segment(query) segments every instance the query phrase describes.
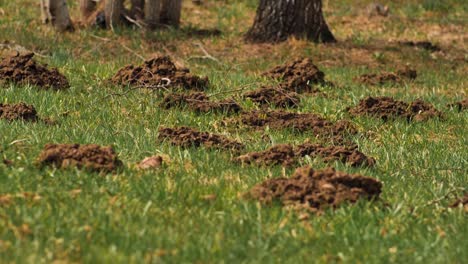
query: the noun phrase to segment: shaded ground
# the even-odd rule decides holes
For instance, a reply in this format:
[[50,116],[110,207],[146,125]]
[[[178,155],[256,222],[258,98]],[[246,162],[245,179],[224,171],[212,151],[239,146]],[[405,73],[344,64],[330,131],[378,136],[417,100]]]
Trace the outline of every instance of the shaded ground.
[[191,110],[199,112],[222,112],[226,113],[231,112],[238,112],[242,110],[241,106],[236,102],[232,99],[227,99],[220,101],[210,101],[210,98],[203,92],[192,92],[187,94],[185,93],[175,93],[167,94],[164,98],[161,106],[167,109],[175,107],[180,107],[187,106]]
[[205,132],[201,132],[191,128],[187,127],[178,127],[174,128],[160,128],[158,138],[162,141],[166,140],[173,145],[184,147],[192,147],[190,146],[198,147],[203,146],[207,148],[223,149],[230,150],[240,150],[245,147],[243,144],[237,141],[228,138],[221,135]]
[[247,196],[265,203],[270,203],[278,200],[284,206],[292,206],[296,208],[302,208],[316,212],[321,211],[329,207],[335,208],[344,203],[354,203],[361,199],[371,200],[378,199],[382,188],[382,183],[376,179],[355,174],[348,174],[344,172],[339,172],[332,168],[328,168],[323,170],[315,170],[308,166],[297,169],[291,178],[276,178],[267,180],[253,187]]
[[118,158],[113,148],[109,146],[103,147],[93,144],[86,145],[74,144],[47,144],[39,156],[37,160],[41,167],[51,165],[64,169],[65,168],[75,167],[91,171],[100,172],[111,172],[122,166],[122,162]]
[[270,104],[277,107],[297,107],[300,101],[299,95],[295,92],[285,90],[280,88],[268,87],[263,87],[256,90],[247,92],[243,94],[243,97],[249,99],[253,102],[258,104],[262,106],[269,106]]
[[442,49],[438,46],[428,41],[400,41],[399,44],[405,46],[413,47],[430,51],[431,52],[436,52],[441,50]]
[[20,85],[33,85],[45,89],[66,89],[70,87],[69,83],[66,77],[60,73],[56,68],[47,69],[46,65],[41,65],[33,61],[34,53],[29,53],[21,54],[16,52],[12,55],[7,56],[0,61],[0,83],[12,83]]
[[280,81],[279,85],[282,89],[299,93],[310,92],[319,92],[319,89],[312,87],[317,84],[325,84],[325,74],[319,70],[317,66],[313,64],[312,60],[309,58],[300,58],[293,61],[287,63],[283,65],[278,66],[264,73],[263,75]]
[[20,120],[35,122],[39,120],[39,115],[38,117],[37,112],[34,106],[26,104],[27,103],[19,102],[21,103],[13,104],[1,104],[0,102],[0,119],[5,119],[9,121]]
[[141,66],[128,65],[119,70],[112,78],[111,82],[118,85],[127,85],[155,89],[176,88],[178,87],[190,90],[201,90],[207,87],[209,83],[208,77],[201,77],[191,74],[188,69],[178,69],[168,56],[163,56],[145,61]]
[[453,103],[448,105],[449,107],[458,109],[458,111],[463,111],[467,109],[468,109],[468,98],[466,98],[458,102]]
[[405,67],[405,68],[398,70],[394,73],[395,72],[385,72],[378,74],[373,73],[371,74],[365,74],[358,77],[356,79],[358,82],[371,85],[382,85],[388,83],[400,83],[406,80],[413,80],[417,78],[417,74],[416,70]]
[[297,164],[299,159],[306,156],[316,157],[320,157],[326,162],[332,162],[337,160],[355,167],[360,166],[372,166],[376,163],[374,159],[367,156],[353,147],[337,146],[323,146],[316,144],[305,143],[297,146],[293,146],[288,144],[282,144],[276,145],[264,151],[247,153],[236,158],[234,160],[240,163],[262,165],[274,165],[291,166]]
[[399,117],[405,118],[409,120],[420,121],[424,121],[428,119],[437,117],[441,118],[443,114],[432,105],[419,99],[410,103],[396,100],[390,97],[368,97],[361,100],[358,105],[352,108],[348,108],[349,113],[354,116],[363,116],[367,115],[380,118],[384,120],[393,119]]

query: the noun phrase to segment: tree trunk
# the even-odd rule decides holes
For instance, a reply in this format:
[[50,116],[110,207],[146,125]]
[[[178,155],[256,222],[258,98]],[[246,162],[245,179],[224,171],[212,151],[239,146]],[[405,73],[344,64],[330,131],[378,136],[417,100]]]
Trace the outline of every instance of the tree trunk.
[[93,14],[96,8],[96,2],[92,0],[80,0],[80,10],[82,15],[82,19],[84,20]]
[[163,24],[175,27],[179,27],[180,23],[181,12],[182,4],[182,0],[162,0],[162,6],[160,18],[160,23]]
[[336,40],[326,24],[322,11],[322,0],[260,0],[260,4],[257,10],[256,17],[253,25],[246,35],[246,40],[250,42],[276,42],[285,41],[290,36],[294,36],[300,38],[306,38],[316,42],[335,42]]
[[105,16],[106,26],[111,29],[112,29],[117,26],[121,26],[123,22],[122,19],[122,15],[124,10],[123,1],[124,0],[105,0]]
[[71,20],[69,14],[68,8],[65,0],[41,0],[42,18],[44,22],[49,23],[49,22],[54,26],[56,30],[61,32],[66,31],[72,31],[74,28]]
[[144,14],[145,22],[148,27],[148,28],[153,29],[157,27],[160,22],[161,1],[159,0],[145,0],[144,9]]
[[132,18],[138,21],[139,20],[143,20],[145,16],[144,13],[145,0],[132,0],[131,3],[132,3],[131,8],[131,14]]

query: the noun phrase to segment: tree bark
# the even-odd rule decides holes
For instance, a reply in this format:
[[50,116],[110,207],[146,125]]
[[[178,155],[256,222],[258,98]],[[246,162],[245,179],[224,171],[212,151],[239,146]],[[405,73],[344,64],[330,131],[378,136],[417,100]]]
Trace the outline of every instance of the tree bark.
[[124,10],[123,1],[124,0],[105,0],[105,16],[106,26],[111,29],[115,27],[121,26],[123,22],[122,19],[122,15]]
[[61,32],[66,31],[72,31],[74,28],[71,20],[69,14],[68,8],[65,0],[41,0],[42,18],[45,23],[50,23],[54,26],[56,30]]
[[138,20],[143,20],[145,16],[144,13],[145,0],[132,0],[131,3],[131,10],[130,12],[133,19]]
[[306,38],[316,42],[335,42],[335,39],[324,19],[322,11],[322,0],[261,0],[257,10],[256,17],[253,25],[246,35],[246,40],[250,42],[278,42],[285,41],[290,36],[294,36],[300,38]]
[[159,0],[145,0],[144,7],[144,14],[145,22],[148,28],[153,29],[157,27],[159,25],[160,21],[161,1]]
[[82,17],[82,19],[86,19],[87,18],[93,14],[96,8],[96,2],[92,0],[80,0],[80,9]]
[[180,24],[181,11],[182,7],[182,0],[162,0],[162,6],[160,18],[160,23],[178,28]]

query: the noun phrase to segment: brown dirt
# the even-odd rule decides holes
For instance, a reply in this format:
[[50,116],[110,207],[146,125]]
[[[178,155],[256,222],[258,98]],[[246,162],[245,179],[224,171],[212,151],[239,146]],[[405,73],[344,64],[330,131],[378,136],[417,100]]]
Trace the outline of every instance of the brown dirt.
[[254,152],[243,155],[236,158],[234,160],[241,163],[261,165],[281,165],[286,167],[297,164],[299,158],[306,156],[316,157],[317,156],[322,158],[326,162],[332,162],[337,160],[355,167],[360,166],[372,166],[376,163],[374,159],[367,156],[353,147],[337,146],[323,146],[316,144],[305,143],[294,147],[288,144],[280,144],[272,147],[265,151],[259,152]]
[[467,109],[468,109],[468,98],[466,98],[461,101],[450,104],[448,104],[448,107],[453,108],[459,109],[457,110],[459,111],[463,111]]
[[39,120],[36,110],[34,106],[26,104],[27,103],[19,102],[21,103],[13,104],[1,104],[0,102],[0,119],[5,119],[9,121],[20,120],[35,122]]
[[122,162],[118,158],[113,148],[109,146],[103,147],[93,144],[84,145],[76,144],[47,144],[38,157],[38,163],[42,166],[53,165],[59,168],[65,168],[76,167],[90,171],[103,172],[111,172],[122,166]]
[[281,81],[280,85],[282,89],[299,93],[308,92],[312,92],[314,93],[320,91],[317,89],[312,87],[312,85],[317,84],[321,84],[325,83],[325,74],[319,70],[317,66],[313,64],[312,60],[308,58],[300,58],[295,60],[284,65],[278,66],[264,73],[265,76],[280,80]]
[[178,69],[168,56],[159,57],[145,61],[141,66],[128,65],[119,70],[112,78],[111,82],[118,85],[140,86],[144,88],[160,89],[167,88],[179,88],[201,90],[208,86],[209,81],[207,77],[199,77],[189,73],[189,69]]
[[243,109],[232,99],[224,99],[226,100],[212,102],[206,94],[202,92],[192,92],[188,94],[182,93],[174,93],[166,95],[162,102],[162,106],[167,109],[174,107],[186,106],[190,109],[194,111],[201,112],[214,112],[235,113],[240,111]]
[[465,212],[468,212],[468,193],[467,193],[464,195],[465,196],[458,199],[448,206],[451,208],[458,208],[461,204],[463,207]]
[[44,65],[40,65],[33,60],[34,53],[29,53],[21,54],[16,51],[13,55],[7,56],[0,61],[0,85],[2,82],[23,85],[30,84],[45,89],[66,89],[70,87],[69,83],[65,76],[60,73],[57,69],[53,68],[49,69]]
[[382,85],[388,83],[400,83],[406,80],[412,81],[417,78],[417,71],[408,67],[406,67],[401,69],[396,72],[385,72],[378,74],[365,74],[355,78],[356,81],[364,84],[373,85]]
[[417,42],[411,41],[402,41],[398,44],[405,46],[413,47],[426,50],[433,52],[441,51],[441,48],[438,46],[428,41],[415,41]]
[[270,203],[274,201],[278,201],[284,206],[289,206],[309,210],[315,212],[320,212],[329,207],[336,208],[345,203],[354,203],[361,199],[373,200],[379,198],[382,188],[382,183],[376,179],[355,174],[348,174],[344,172],[339,172],[332,168],[328,168],[323,170],[314,170],[309,166],[305,166],[297,169],[291,178],[276,178],[267,180],[253,187],[246,196],[266,203]]
[[238,151],[245,147],[243,144],[237,141],[228,138],[221,135],[205,132],[201,132],[191,128],[187,127],[177,127],[175,128],[163,128],[159,129],[159,134],[158,139],[162,141],[167,140],[172,144],[177,146],[186,147],[192,147],[190,146],[198,147],[203,146],[207,148],[223,149],[232,150]]
[[318,136],[326,138],[331,138],[340,142],[346,134],[356,134],[357,132],[350,122],[346,121],[339,121],[334,123],[312,113],[294,113],[282,111],[270,111],[257,110],[245,113],[241,117],[240,122],[246,125],[261,128],[268,126],[274,129],[278,129],[291,128],[299,132],[311,131]]
[[155,169],[159,168],[163,165],[163,161],[164,161],[162,156],[150,156],[152,157],[147,157],[141,161],[138,165],[138,168],[144,170],[151,169]]
[[348,108],[349,113],[354,116],[368,115],[378,117],[384,120],[393,119],[399,117],[407,118],[408,120],[421,121],[436,117],[442,118],[442,113],[439,111],[432,105],[421,100],[417,100],[408,104],[408,103],[396,100],[390,97],[368,97],[360,101],[358,105],[352,108]]
[[300,101],[299,95],[295,92],[288,91],[280,88],[268,87],[262,87],[262,88],[252,91],[246,93],[242,96],[249,99],[253,102],[258,104],[262,106],[268,106],[269,104],[273,105],[277,107],[297,107]]

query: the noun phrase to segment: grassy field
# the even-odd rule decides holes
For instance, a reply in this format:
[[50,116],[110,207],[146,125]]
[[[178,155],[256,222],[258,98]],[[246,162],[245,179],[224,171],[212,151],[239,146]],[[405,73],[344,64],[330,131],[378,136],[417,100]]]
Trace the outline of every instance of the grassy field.
[[[445,105],[467,97],[468,6],[466,1],[437,1],[433,0],[389,1],[390,17],[366,17],[365,8],[370,1],[324,1],[326,17],[339,43],[327,46],[294,39],[277,45],[251,45],[242,42],[242,35],[251,25],[257,2],[252,0],[226,1],[207,0],[203,6],[195,6],[187,0],[184,7],[182,29],[153,32],[121,28],[114,32],[78,27],[74,33],[58,34],[40,22],[38,0],[0,0],[0,53],[14,47],[40,53],[36,60],[59,68],[71,82],[71,89],[65,92],[41,91],[33,87],[9,85],[0,89],[0,103],[26,102],[35,106],[40,115],[57,120],[59,125],[0,121],[0,159],[13,160],[13,166],[0,165],[0,196],[10,194],[13,198],[10,205],[0,203],[0,263],[66,263],[70,262],[101,263],[165,262],[178,263],[296,263],[301,262],[394,263],[464,263],[468,258],[468,231],[467,216],[463,209],[448,208],[448,204],[468,190],[468,113],[455,111]],[[344,206],[301,222],[296,212],[274,205],[266,206],[240,197],[252,187],[267,178],[290,174],[294,170],[271,167],[240,166],[231,162],[229,152],[201,149],[184,149],[157,142],[159,126],[185,125],[226,135],[246,143],[248,151],[262,150],[278,143],[300,143],[314,135],[273,129],[260,132],[223,124],[224,114],[197,114],[185,109],[164,110],[158,107],[163,94],[147,90],[134,90],[110,85],[106,82],[121,66],[163,54],[170,55],[178,64],[190,68],[193,73],[209,77],[211,85],[207,92],[221,98],[239,95],[238,88],[253,89],[270,82],[259,73],[300,56],[310,57],[337,87],[320,87],[327,96],[303,96],[299,108],[293,111],[318,113],[331,120],[350,119],[361,132],[353,138],[363,152],[377,159],[376,168],[352,168],[338,162],[331,165],[340,170],[375,177],[384,183],[381,203],[361,202],[353,206]],[[92,143],[114,146],[125,166],[124,171],[106,176],[76,170],[38,169],[35,161],[43,146],[48,143]],[[407,101],[422,98],[444,112],[446,118],[412,123],[401,120],[384,122],[373,118],[351,118],[344,110],[368,95],[379,96],[384,95]],[[362,73],[392,70],[407,63],[419,71],[416,81],[401,85],[367,86],[354,82],[353,78]],[[155,153],[170,156],[170,163],[156,171],[144,172],[133,168],[138,161]],[[442,52],[435,53],[394,44],[399,40],[428,40],[442,47]],[[219,36],[198,37],[190,33],[197,28],[219,28],[223,33]],[[328,167],[320,160],[305,159],[301,162],[317,168]],[[197,58],[204,55],[198,43],[220,62]],[[73,17],[79,18],[75,1],[70,3]],[[256,108],[245,100],[241,106],[250,109]],[[203,199],[207,195],[216,195],[214,200]]]

